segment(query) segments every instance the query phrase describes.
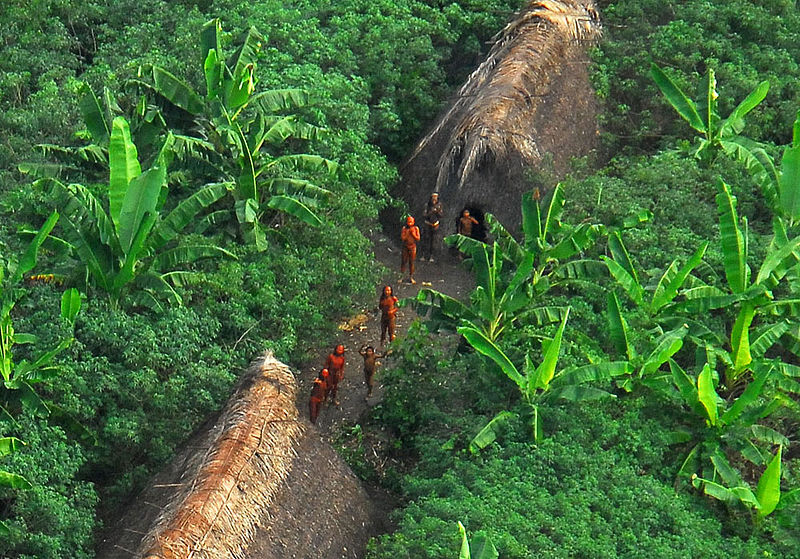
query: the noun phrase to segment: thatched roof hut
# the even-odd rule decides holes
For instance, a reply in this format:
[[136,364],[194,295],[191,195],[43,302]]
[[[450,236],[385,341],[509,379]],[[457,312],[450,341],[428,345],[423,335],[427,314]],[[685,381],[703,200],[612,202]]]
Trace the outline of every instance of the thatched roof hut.
[[[487,58],[460,89],[454,102],[419,144],[402,170],[403,180],[400,195],[410,203],[413,212],[419,216],[431,192],[438,191],[451,219],[466,207],[479,216],[488,210],[510,224],[519,223],[520,195],[536,186],[545,190],[567,171],[571,157],[585,155],[595,147],[597,136],[596,109],[588,77],[586,47],[600,37],[601,28],[594,0],[543,0],[529,2],[496,37]],[[445,233],[452,232],[448,224]]]
[[[255,362],[243,376],[229,401],[217,419],[199,433],[153,481],[112,528],[98,550],[98,558],[195,559],[233,559],[295,557],[353,557],[344,547],[354,548],[352,541],[367,540],[371,510],[367,496],[347,467],[298,414],[296,403],[297,390],[294,376],[288,367],[267,354]],[[324,528],[314,539],[306,538],[318,528]],[[332,507],[340,509],[341,514],[331,514]]]

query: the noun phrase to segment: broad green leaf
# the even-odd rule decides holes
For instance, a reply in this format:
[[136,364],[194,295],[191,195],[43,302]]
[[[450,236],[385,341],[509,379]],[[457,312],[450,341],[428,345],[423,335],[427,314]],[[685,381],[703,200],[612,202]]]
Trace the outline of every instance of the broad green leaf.
[[462,523],[459,520],[458,525],[461,536],[461,544],[459,556],[459,559],[471,559],[470,549],[469,546],[466,531]]
[[743,118],[764,100],[769,90],[769,82],[765,80],[759,83],[759,85],[742,101],[738,105],[723,122],[720,129],[720,135],[723,137],[740,133],[743,127]]
[[746,288],[748,283],[749,269],[746,262],[747,256],[744,236],[739,227],[736,209],[736,199],[730,192],[729,186],[719,179],[720,193],[716,196],[720,225],[720,233],[723,255],[723,260],[726,277],[730,288],[734,293],[742,293]]
[[543,428],[538,406],[533,406],[532,427],[533,428],[534,442],[539,445],[543,439]]
[[[288,154],[273,159],[267,164],[261,167],[258,172],[259,175],[269,168],[279,168],[285,171],[294,172],[311,173],[324,172],[330,175],[335,174],[338,168],[338,163],[329,159],[317,155],[309,154]],[[257,152],[258,146],[252,149]]]
[[475,454],[488,446],[496,440],[499,432],[508,421],[514,414],[508,411],[503,411],[498,414],[485,426],[479,431],[471,441],[469,445],[469,449],[471,453]]
[[632,361],[635,355],[635,351],[628,341],[627,326],[625,319],[622,315],[616,294],[611,290],[607,296],[607,316],[609,324],[609,333],[612,343],[619,354],[626,355]]
[[548,236],[555,235],[560,225],[560,218],[563,211],[565,200],[561,183],[557,183],[553,190],[550,194],[544,214],[541,221],[540,239],[542,246],[546,246]]
[[609,272],[625,291],[634,303],[638,305],[642,305],[644,291],[641,285],[620,265],[616,261],[602,255],[601,258],[608,268]]
[[128,123],[123,117],[116,117],[112,124],[112,130],[109,143],[109,166],[110,170],[109,189],[109,214],[119,234],[120,227],[120,215],[123,203],[132,180],[141,175],[141,169],[138,159],[138,152],[132,140]]
[[683,285],[689,275],[701,262],[707,248],[709,242],[704,242],[686,263],[678,270],[677,265],[677,261],[674,261],[663,275],[655,291],[650,307],[651,313],[655,313],[677,296],[679,290]]
[[522,223],[525,245],[529,250],[535,246],[536,239],[539,239],[542,235],[542,227],[540,211],[540,201],[534,197],[535,192],[523,193],[521,206],[522,216]]
[[259,194],[256,187],[256,173],[254,165],[254,161],[246,138],[240,126],[236,124],[236,132],[240,144],[240,162],[241,172],[237,182],[238,195],[239,199],[253,199],[260,203]]
[[546,400],[552,400],[561,399],[574,402],[612,398],[616,398],[616,395],[598,388],[587,386],[570,385],[570,386],[551,387],[545,395]]
[[790,444],[790,440],[786,436],[774,429],[760,424],[755,424],[750,427],[750,430],[755,440],[772,445],[786,446]]
[[[260,185],[262,190],[268,192],[272,195],[283,194],[308,200],[322,201],[327,200],[333,196],[332,192],[316,185],[306,180],[281,177],[267,180]],[[480,242],[468,237],[459,236],[477,242]]]
[[748,384],[743,392],[722,415],[720,420],[723,424],[728,425],[732,424],[745,410],[749,406],[754,403],[760,398],[764,385],[769,377],[769,370],[756,374],[753,380]]
[[171,103],[195,116],[199,116],[204,111],[204,103],[202,98],[186,83],[164,69],[154,66],[153,71],[154,88],[156,92],[165,98]]
[[761,283],[774,274],[777,281],[783,278],[789,269],[800,263],[800,252],[797,251],[800,246],[800,237],[796,237],[776,250],[771,247],[760,269],[756,279],[756,283]]
[[241,44],[237,51],[232,57],[229,64],[231,68],[234,77],[240,76],[247,71],[247,68],[251,67],[257,62],[258,56],[263,44],[264,39],[260,34],[255,27],[250,27],[243,35],[241,39]]
[[21,447],[27,444],[15,437],[0,437],[0,457],[8,455],[20,449]]
[[699,399],[697,388],[692,378],[673,360],[669,358],[669,364],[672,376],[676,386],[684,401],[699,417],[706,417],[706,413]]
[[110,134],[108,123],[106,120],[104,112],[97,97],[92,89],[86,84],[82,84],[79,94],[78,105],[88,130],[94,142],[100,145],[104,145],[108,142]]
[[731,343],[734,374],[737,375],[747,367],[751,363],[752,359],[750,348],[749,331],[750,327],[755,315],[755,306],[752,304],[743,304],[738,314],[731,332]]
[[7,488],[19,490],[25,490],[32,489],[32,484],[27,479],[20,475],[11,473],[6,471],[0,470],[0,488]]
[[622,267],[638,286],[640,284],[639,277],[632,260],[623,242],[619,231],[614,231],[608,238],[608,248],[614,261]]
[[785,148],[781,164],[781,170],[779,186],[780,204],[782,212],[794,221],[800,219],[800,146]]
[[739,474],[731,465],[720,448],[718,448],[711,454],[710,459],[725,484],[729,486],[740,486],[744,484]]
[[688,332],[688,327],[681,325],[675,329],[665,333],[656,339],[656,343],[655,347],[644,361],[639,373],[639,377],[646,377],[654,373],[676,353],[680,350],[683,345],[683,339]]
[[204,61],[204,73],[206,84],[206,95],[208,100],[212,100],[217,99],[222,91],[222,87],[224,70],[223,64],[219,59],[217,50],[209,50]]
[[130,251],[134,238],[139,231],[146,214],[157,215],[156,209],[161,191],[166,179],[166,168],[157,166],[143,173],[131,181],[120,210],[118,227],[120,243],[123,253],[127,255]]
[[293,197],[281,195],[270,196],[267,202],[267,206],[271,209],[283,212],[294,217],[307,224],[315,227],[322,225],[322,220],[309,207]]
[[177,207],[172,211],[154,227],[147,245],[150,250],[158,250],[171,241],[177,238],[186,226],[196,220],[199,213],[226,195],[232,185],[228,183],[214,183],[205,186],[179,203]]
[[471,327],[459,327],[457,330],[477,352],[488,357],[497,364],[506,376],[517,384],[519,388],[523,393],[527,391],[526,379],[503,351],[493,342],[478,329]]
[[690,126],[699,132],[703,133],[707,132],[706,126],[699,114],[695,105],[675,83],[656,65],[652,63],[651,68],[651,75],[656,84],[672,106],[677,111],[680,116],[688,122]]
[[61,300],[61,316],[70,322],[74,322],[81,307],[82,302],[80,293],[74,288],[69,288],[63,294]]
[[625,361],[610,361],[579,366],[568,369],[558,374],[551,383],[552,387],[559,386],[577,385],[592,382],[598,382],[607,383],[614,377],[631,374],[633,370],[629,362]]
[[548,344],[547,348],[544,352],[542,363],[536,368],[535,375],[535,387],[543,390],[547,390],[555,374],[558,359],[560,352],[563,333],[569,316],[569,308],[564,316],[558,329],[552,341]]
[[760,188],[768,207],[775,211],[779,211],[779,174],[774,165],[772,159],[763,148],[754,145],[737,136],[729,141],[722,140],[720,143],[724,152],[730,157],[741,163]]
[[308,105],[311,100],[309,93],[302,89],[273,89],[254,94],[250,101],[251,104],[257,103],[264,112],[269,113],[273,113],[283,111],[300,109]]
[[492,541],[488,535],[479,532],[479,533],[474,534],[471,549],[472,559],[498,559],[499,554]]
[[82,223],[73,223],[72,220],[65,220],[68,232],[71,234],[71,240],[75,250],[91,275],[103,290],[108,291],[110,288],[109,274],[113,273],[111,261],[112,257],[108,254],[107,247],[97,244],[95,232],[88,228],[84,228]]
[[38,251],[41,246],[54,227],[59,218],[59,213],[54,211],[42,226],[28,245],[25,251],[17,264],[15,271],[9,276],[10,284],[13,285],[21,281],[25,274],[34,268],[38,255]]
[[143,251],[149,235],[156,221],[156,217],[152,212],[147,212],[144,216],[125,256],[125,259],[118,273],[112,283],[112,289],[115,293],[119,294],[125,285],[134,279],[137,272],[136,267],[144,256]]
[[762,518],[772,513],[779,503],[781,493],[780,488],[782,447],[779,447],[777,452],[760,478],[758,484],[756,492],[756,496],[758,504],[757,511],[758,516]]
[[184,264],[191,263],[204,258],[211,258],[224,257],[233,259],[237,259],[236,255],[229,251],[220,247],[212,245],[183,245],[163,252],[156,256],[153,263],[157,270],[166,271],[172,270],[178,266]]
[[719,397],[713,385],[713,380],[710,367],[706,364],[698,377],[697,383],[698,399],[705,409],[708,421],[711,426],[716,426],[718,422],[718,409],[717,404]]
[[785,321],[774,324],[766,325],[753,334],[755,337],[751,343],[751,355],[757,358],[763,358],[768,350],[772,347],[789,328],[789,324]]

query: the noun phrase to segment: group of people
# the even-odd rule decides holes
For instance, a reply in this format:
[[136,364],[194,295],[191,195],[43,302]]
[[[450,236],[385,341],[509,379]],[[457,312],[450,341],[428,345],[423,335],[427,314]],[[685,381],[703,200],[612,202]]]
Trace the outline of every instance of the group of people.
[[[437,193],[433,193],[426,205],[423,216],[425,232],[423,237],[413,217],[408,216],[401,232],[402,249],[401,268],[403,274],[408,267],[410,284],[417,284],[414,277],[417,252],[417,243],[423,241],[422,252],[422,260],[433,262],[438,258],[441,224],[444,212]],[[324,403],[328,402],[338,407],[339,403],[337,396],[339,384],[344,378],[345,362],[345,346],[339,343],[326,358],[324,366],[313,383],[309,405],[311,422],[315,424]],[[396,321],[398,298],[394,294],[391,286],[385,285],[379,299],[378,308],[381,313],[381,330],[380,343],[383,348],[387,339],[391,343],[395,338]],[[368,386],[365,400],[372,396],[375,376],[378,365],[377,359],[386,356],[388,352],[379,355],[372,346],[366,345],[360,348],[359,353],[363,359],[364,382]],[[455,224],[457,233],[467,236],[473,236],[474,228],[479,223],[465,207]]]
[[[423,214],[424,220],[425,235],[423,236],[413,216],[406,216],[406,222],[401,231],[402,254],[401,259],[401,275],[408,267],[409,275],[409,283],[415,284],[415,264],[417,253],[417,243],[423,240],[421,260],[427,260],[433,263],[437,257],[440,243],[441,220],[444,215],[443,207],[439,200],[439,193],[433,193],[427,203]],[[456,233],[472,238],[474,227],[480,222],[472,216],[469,210],[464,208],[456,223]]]
[[[309,406],[310,418],[312,425],[316,423],[321,408],[326,401],[337,407],[340,403],[337,397],[339,384],[344,378],[346,361],[344,345],[338,344],[326,358],[324,366],[313,382]],[[381,312],[381,347],[385,344],[387,337],[390,343],[395,339],[396,316],[398,299],[394,294],[391,286],[385,285],[382,291],[378,306]],[[378,354],[373,346],[365,345],[360,348],[359,353],[363,359],[364,381],[367,387],[367,392],[365,400],[372,396],[374,387],[374,378],[379,364],[377,359],[387,356],[389,352]]]

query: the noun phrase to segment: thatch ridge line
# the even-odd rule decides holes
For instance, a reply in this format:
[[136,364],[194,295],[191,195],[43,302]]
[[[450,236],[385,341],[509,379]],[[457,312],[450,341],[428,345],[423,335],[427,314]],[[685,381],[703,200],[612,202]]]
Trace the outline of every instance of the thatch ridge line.
[[448,125],[455,124],[438,159],[435,189],[439,191],[453,178],[458,189],[462,188],[472,174],[486,161],[509,162],[512,154],[517,154],[523,164],[534,165],[542,156],[536,140],[536,130],[531,127],[532,114],[537,108],[534,99],[546,96],[553,78],[565,69],[561,64],[570,48],[596,40],[601,32],[599,16],[592,0],[541,0],[529,2],[494,38],[494,43],[487,57],[460,88],[452,105],[427,135],[420,141],[407,163],[417,157]]
[[260,522],[268,515],[267,508],[272,503],[289,472],[296,453],[292,444],[305,432],[295,405],[296,385],[294,376],[288,368],[268,353],[253,363],[243,376],[214,429],[220,433],[189,474],[191,480],[162,513],[140,547],[146,559],[178,559],[243,558]]

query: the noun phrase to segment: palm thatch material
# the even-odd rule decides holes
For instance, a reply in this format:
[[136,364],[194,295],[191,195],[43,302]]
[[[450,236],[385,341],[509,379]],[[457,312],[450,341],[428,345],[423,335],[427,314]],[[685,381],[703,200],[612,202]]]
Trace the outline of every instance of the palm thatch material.
[[290,369],[268,353],[253,363],[240,380],[229,401],[214,423],[203,428],[129,508],[98,548],[98,558],[143,557],[150,559],[238,559],[246,557],[246,549],[267,513],[267,509],[281,489],[296,457],[295,446],[306,430],[296,408],[296,382]]
[[[474,192],[476,187],[494,189],[509,188],[509,176],[521,177],[520,169],[526,167],[538,168],[544,162],[563,170],[567,160],[581,151],[597,137],[597,129],[593,109],[593,99],[586,71],[586,47],[598,39],[601,33],[600,19],[593,0],[542,0],[529,2],[496,37],[487,58],[460,89],[454,102],[430,132],[421,140],[403,171],[410,195],[427,200],[417,185],[423,185],[427,192],[438,191],[445,205],[457,200],[459,206],[470,206],[470,198],[480,198],[484,204],[497,202],[495,190],[481,195]],[[511,213],[517,212],[519,194],[507,198],[511,201]],[[586,137],[577,143],[572,136]]]

